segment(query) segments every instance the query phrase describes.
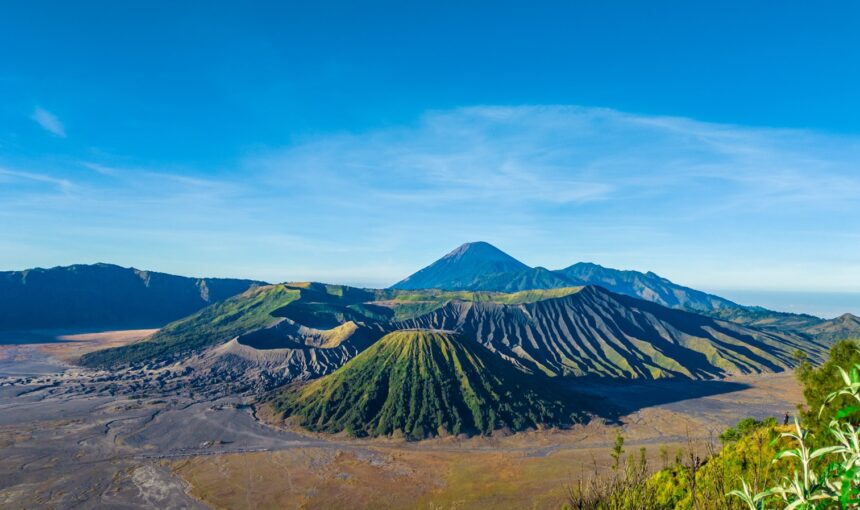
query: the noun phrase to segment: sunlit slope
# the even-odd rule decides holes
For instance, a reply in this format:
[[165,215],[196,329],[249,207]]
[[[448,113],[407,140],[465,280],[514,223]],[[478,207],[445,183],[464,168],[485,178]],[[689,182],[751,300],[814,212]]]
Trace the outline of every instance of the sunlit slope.
[[860,338],[860,317],[847,313],[836,318],[824,321],[808,329],[808,332],[818,338],[825,341],[835,342],[846,339],[856,339]]
[[[513,293],[427,290],[369,290],[315,283],[289,283],[255,288],[173,323],[145,341],[118,348],[92,353],[83,358],[84,365],[101,366],[183,359],[236,338],[239,346],[226,352],[242,356],[250,370],[257,360],[266,360],[266,370],[279,375],[273,379],[280,382],[328,374],[387,333],[401,329],[438,329],[455,331],[488,347],[505,361],[536,374],[619,378],[659,378],[668,377],[711,378],[739,374],[782,371],[795,365],[794,350],[801,350],[814,360],[826,349],[823,344],[805,335],[764,330],[673,309],[592,286],[532,290]],[[237,361],[232,358],[218,362],[224,368]],[[267,351],[266,356],[253,351]]]
[[[386,328],[381,326],[391,320],[413,317],[439,308],[453,301],[489,301],[501,303],[523,303],[569,294],[580,290],[575,288],[527,291],[514,293],[368,290],[345,286],[306,282],[298,282],[257,287],[170,324],[151,337],[141,342],[122,347],[100,351],[84,356],[81,361],[84,365],[97,366],[156,361],[181,357],[241,336],[245,344],[267,349],[299,347],[305,343],[318,347],[332,347],[332,340],[321,343],[315,338],[322,333],[302,329],[326,330],[335,329],[346,323],[376,326],[373,333],[362,327],[357,332],[363,335],[362,344],[372,335],[382,336]],[[339,329],[339,341],[344,339],[344,331]]]
[[237,336],[272,324],[279,319],[273,313],[301,297],[300,290],[283,285],[271,285],[251,289],[241,294],[203,309],[183,319],[173,322],[150,337],[140,342],[120,347],[93,352],[82,357],[81,364],[88,366],[106,366],[117,364],[156,361],[183,356],[204,348],[226,342]]
[[441,308],[449,303],[461,301],[466,302],[508,304],[521,304],[570,295],[579,291],[582,287],[563,287],[565,288],[538,289],[507,293],[482,291],[445,291],[433,289],[419,290],[391,290],[377,291],[378,300],[375,304],[389,308],[394,312],[393,320],[399,320],[410,319]]
[[419,317],[402,321],[399,327],[455,330],[467,337],[473,338],[505,357],[530,370],[553,375],[597,376],[619,378],[652,378],[671,377],[710,378],[736,374],[782,371],[794,365],[793,351],[800,349],[815,359],[825,351],[824,345],[798,336],[776,334],[665,307],[646,301],[612,293],[599,287],[587,286],[580,291],[566,296],[518,305],[505,305],[489,302],[453,302]]
[[288,387],[276,395],[273,402],[275,409],[308,429],[333,433],[345,431],[356,436],[402,435],[413,440],[440,434],[486,434],[498,429],[522,430],[531,427],[568,425],[582,416],[574,407],[572,396],[543,383],[543,378],[525,374],[478,344],[454,334],[437,331],[411,330],[390,333],[330,375],[306,384]]

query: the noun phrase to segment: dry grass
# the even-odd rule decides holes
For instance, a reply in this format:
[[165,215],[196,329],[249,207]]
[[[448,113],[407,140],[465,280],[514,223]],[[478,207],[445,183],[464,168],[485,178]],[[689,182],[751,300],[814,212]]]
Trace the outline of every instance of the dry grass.
[[594,468],[605,469],[609,462],[607,451],[591,449],[569,450],[542,457],[532,457],[523,452],[507,452],[404,450],[379,447],[357,450],[309,448],[272,452],[200,457],[175,463],[175,470],[192,485],[192,495],[217,508],[272,508],[297,509],[312,508],[391,509],[416,508],[439,509],[559,508],[567,499],[567,487],[576,480],[591,473]]
[[[413,443],[387,439],[349,441],[341,437],[330,447],[198,457],[173,463],[176,470],[191,486],[191,494],[216,508],[369,509],[404,508],[431,509],[499,509],[560,508],[569,498],[568,488],[609,471],[610,449],[618,428],[595,421],[589,424],[562,431],[556,430],[467,439],[448,437]],[[662,468],[661,445],[672,459],[680,448],[704,455],[711,438],[742,416],[727,416],[706,410],[712,407],[696,399],[667,406],[647,407],[623,418],[627,453],[634,456],[645,445],[650,468]],[[791,373],[735,379],[752,386],[741,391],[706,397],[711,403],[731,402],[749,410],[766,403],[783,402],[789,411],[793,404],[802,400],[798,386]]]

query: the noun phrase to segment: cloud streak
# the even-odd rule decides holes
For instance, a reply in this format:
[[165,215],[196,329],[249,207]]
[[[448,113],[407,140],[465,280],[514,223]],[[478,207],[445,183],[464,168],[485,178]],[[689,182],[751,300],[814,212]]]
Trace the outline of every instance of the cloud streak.
[[860,188],[860,169],[854,162],[860,153],[856,140],[844,140],[839,153],[828,152],[836,141],[822,135],[798,131],[748,128],[710,124],[681,118],[636,116],[611,110],[559,106],[551,107],[478,107],[427,114],[417,125],[362,134],[326,138],[251,158],[250,167],[268,174],[272,182],[286,182],[312,190],[317,186],[357,190],[387,199],[416,200],[444,203],[484,200],[523,204],[536,203],[563,205],[672,194],[707,187],[718,194],[720,199],[704,201],[724,204],[726,199],[737,206],[755,201],[758,209],[787,204],[837,206],[853,199]]
[[66,138],[65,128],[56,115],[40,107],[36,107],[31,115],[31,119],[35,121],[37,124],[45,130],[54,135],[61,138]]
[[[386,284],[404,277],[405,268],[418,268],[465,240],[489,240],[529,264],[559,267],[584,259],[616,267],[653,270],[683,284],[708,288],[784,288],[830,290],[860,289],[860,238],[846,234],[860,231],[860,139],[812,132],[713,124],[682,118],[635,115],[614,110],[560,105],[508,107],[482,106],[430,112],[410,124],[363,132],[313,137],[287,147],[258,150],[216,172],[167,162],[124,166],[96,158],[57,172],[0,172],[1,215],[27,224],[29,236],[3,231],[9,242],[33,245],[31,252],[51,253],[81,245],[77,260],[102,259],[105,252],[121,263],[196,274],[237,275],[268,279],[326,279],[351,274],[350,283]],[[56,189],[74,189],[68,196],[56,196]],[[52,185],[53,190],[31,186],[39,182]],[[21,268],[22,260],[5,264]]]
[[29,172],[16,171],[2,168],[0,168],[0,182],[6,181],[12,183],[16,182],[33,183],[43,183],[48,184],[64,192],[70,191],[74,186],[72,182],[67,179],[54,177],[49,175]]

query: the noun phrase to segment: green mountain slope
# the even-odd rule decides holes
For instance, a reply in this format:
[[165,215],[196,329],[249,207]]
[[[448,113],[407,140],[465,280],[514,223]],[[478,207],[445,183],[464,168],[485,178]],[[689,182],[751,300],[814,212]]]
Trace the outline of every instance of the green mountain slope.
[[777,334],[666,307],[647,301],[613,293],[596,286],[586,286],[577,292],[559,297],[515,305],[486,302],[453,301],[428,313],[399,322],[397,327],[455,330],[467,337],[476,339],[487,347],[527,369],[552,375],[592,376],[616,378],[643,378],[684,377],[703,379],[739,374],[781,371],[793,367],[796,362],[792,353],[800,349],[816,360],[826,351],[826,345],[799,335]]
[[375,305],[391,309],[394,313],[393,320],[398,321],[413,318],[438,309],[453,301],[477,302],[490,302],[500,304],[524,304],[573,294],[580,291],[582,287],[559,287],[550,289],[536,289],[514,292],[466,291],[444,291],[435,289],[417,290],[386,290],[376,291],[376,298]]
[[[781,371],[794,366],[793,351],[799,348],[815,360],[827,347],[806,335],[759,329],[673,309],[592,286],[523,291],[514,293],[425,290],[368,290],[314,283],[290,283],[255,288],[169,325],[142,342],[88,354],[80,361],[87,366],[107,366],[181,359],[237,338],[238,346],[227,351],[243,355],[251,365],[265,358],[267,370],[278,375],[272,379],[279,381],[317,376],[330,372],[387,333],[401,329],[450,329],[477,340],[504,359],[533,373],[620,378],[690,377],[695,379],[719,377],[731,374]],[[829,328],[837,334],[854,323],[846,319],[845,326]]]
[[474,342],[449,333],[417,330],[394,332],[385,336],[332,374],[306,384],[291,386],[274,395],[274,409],[310,430],[335,433],[344,431],[356,436],[402,435],[415,440],[439,434],[487,434],[497,429],[521,430],[532,427],[569,425],[582,416],[575,410],[571,396],[552,389],[538,377],[526,375]]
[[301,297],[301,290],[283,285],[272,285],[263,287],[255,287],[241,294],[203,309],[185,318],[169,324],[150,337],[142,341],[119,347],[97,351],[84,355],[80,360],[81,365],[93,367],[104,367],[119,364],[159,361],[181,357],[200,349],[226,342],[235,337],[274,324],[278,319],[273,313]]
[[560,288],[582,285],[583,281],[573,278],[568,278],[542,267],[535,267],[513,272],[485,275],[472,281],[466,288],[478,291],[513,292],[529,290]]
[[[346,286],[304,282],[255,287],[241,294],[203,309],[185,318],[169,324],[147,339],[125,346],[93,352],[82,357],[80,363],[86,366],[103,367],[119,364],[159,361],[183,357],[206,348],[222,344],[234,338],[269,329],[276,335],[291,328],[277,327],[285,318],[311,328],[331,329],[352,320],[371,322],[390,319],[395,314],[391,309],[372,304],[378,295],[374,292]],[[289,344],[296,344],[291,336]]]

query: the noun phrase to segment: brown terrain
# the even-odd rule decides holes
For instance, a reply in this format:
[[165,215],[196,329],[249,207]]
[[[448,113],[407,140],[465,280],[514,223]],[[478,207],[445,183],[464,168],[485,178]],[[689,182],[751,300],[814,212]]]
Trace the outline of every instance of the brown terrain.
[[661,467],[664,449],[671,460],[679,449],[703,454],[714,446],[716,434],[743,417],[782,416],[803,399],[792,373],[748,375],[710,381],[671,380],[608,384],[576,383],[576,390],[592,395],[618,413],[564,430],[551,430],[465,439],[450,437],[412,443],[393,439],[359,440],[338,436],[313,435],[274,424],[265,407],[255,408],[249,398],[225,395],[211,380],[190,375],[177,365],[162,364],[110,372],[84,370],[67,363],[88,350],[135,341],[151,330],[39,335],[0,348],[0,370],[8,370],[0,376],[0,508],[423,508],[446,509],[489,508],[560,508],[572,483],[606,473],[616,432],[624,434],[627,455],[636,455],[645,447],[652,468]]
[[[648,400],[667,391],[677,392],[677,401],[644,407],[622,417],[620,426],[597,421],[567,430],[530,432],[501,437],[463,439],[445,438],[412,443],[389,440],[354,440],[327,438],[334,447],[304,447],[274,451],[190,457],[172,462],[173,469],[189,486],[190,494],[214,508],[427,508],[436,509],[561,508],[573,483],[607,473],[611,462],[610,448],[618,430],[625,436],[628,455],[645,448],[652,468],[662,467],[661,450],[665,449],[672,460],[679,450],[703,455],[717,443],[716,435],[745,415],[773,415],[781,419],[781,412],[789,412],[803,399],[798,385],[790,373],[734,378],[723,383],[737,384],[740,389],[726,393],[684,399],[682,383],[654,383],[639,387],[604,387],[599,390],[629,404],[641,397]],[[718,381],[700,383],[705,387]]]

